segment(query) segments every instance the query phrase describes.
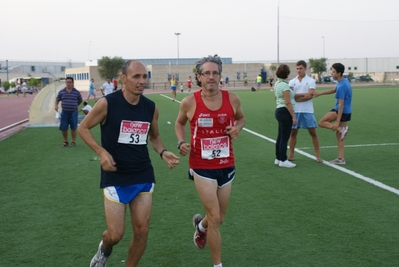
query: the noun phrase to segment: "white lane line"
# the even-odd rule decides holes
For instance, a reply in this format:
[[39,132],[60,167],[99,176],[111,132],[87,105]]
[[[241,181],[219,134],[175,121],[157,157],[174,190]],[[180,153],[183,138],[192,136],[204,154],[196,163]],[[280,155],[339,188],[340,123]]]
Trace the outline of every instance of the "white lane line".
[[24,119],[24,120],[17,122],[13,124],[12,124],[0,129],[0,132],[11,128],[20,124],[28,121],[30,119]]
[[[380,144],[367,144],[349,145],[345,145],[345,148],[354,147],[364,147],[381,146],[395,146],[399,145],[399,143],[382,143]],[[323,146],[319,148],[337,148],[337,146]],[[302,148],[297,148],[300,149],[306,150],[309,149],[315,149],[312,147],[300,147]]]
[[[397,195],[399,195],[399,190],[395,188],[386,185],[378,181],[355,172],[347,169],[341,166],[329,163],[328,161],[323,161],[323,164],[325,164],[330,167],[331,167],[348,174],[354,177],[374,185],[378,187],[391,192]],[[277,142],[273,139],[267,137],[254,131],[248,129],[244,127],[243,130],[254,135],[266,140],[272,143],[276,143]],[[314,156],[299,149],[295,148],[295,152],[296,152],[314,160],[316,160],[315,156]],[[160,95],[162,96],[172,100],[172,98],[163,94]],[[173,102],[181,103],[180,101],[176,100]]]
[[[399,190],[395,188],[386,185],[382,183],[371,178],[367,177],[363,175],[347,169],[341,166],[329,163],[328,161],[323,161],[323,163],[330,167],[334,168],[338,170],[346,173],[354,177],[362,180],[369,183],[386,190],[398,195],[399,195]],[[273,139],[272,139],[260,134],[246,128],[242,129],[250,133],[268,141],[273,143],[277,142]],[[295,152],[296,152],[305,156],[312,159],[317,160],[314,156],[299,149],[295,148]]]
[[[166,95],[162,94],[159,94],[162,96],[171,100],[172,100],[174,99]],[[173,102],[182,103],[180,102],[182,101],[176,100]]]

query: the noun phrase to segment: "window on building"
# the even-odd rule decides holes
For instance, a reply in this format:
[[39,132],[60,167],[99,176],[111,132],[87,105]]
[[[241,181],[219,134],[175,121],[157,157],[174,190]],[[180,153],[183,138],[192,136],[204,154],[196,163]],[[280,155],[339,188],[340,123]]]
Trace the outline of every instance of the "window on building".
[[31,66],[31,71],[34,72],[35,70],[35,66]]
[[396,66],[396,69],[399,69],[399,66]]
[[354,70],[357,70],[357,67],[354,67]]
[[348,70],[351,70],[351,67],[348,67]]
[[65,66],[61,66],[61,71],[64,72],[66,68]]

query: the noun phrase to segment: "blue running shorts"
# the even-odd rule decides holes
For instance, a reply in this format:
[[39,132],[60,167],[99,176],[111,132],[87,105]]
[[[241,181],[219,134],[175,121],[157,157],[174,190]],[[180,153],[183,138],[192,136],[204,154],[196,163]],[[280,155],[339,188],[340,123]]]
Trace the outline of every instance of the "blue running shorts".
[[110,186],[103,189],[104,195],[108,200],[121,204],[129,204],[137,195],[142,194],[152,194],[155,184],[153,183],[144,183],[140,184],[136,184],[125,186]]

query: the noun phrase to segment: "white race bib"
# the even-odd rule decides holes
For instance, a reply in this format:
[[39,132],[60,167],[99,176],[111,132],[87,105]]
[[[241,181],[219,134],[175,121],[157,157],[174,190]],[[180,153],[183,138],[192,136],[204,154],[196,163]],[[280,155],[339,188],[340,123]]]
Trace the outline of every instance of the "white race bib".
[[201,139],[201,158],[210,160],[216,158],[226,158],[230,156],[230,152],[229,145],[230,145],[229,138],[228,136],[222,136],[224,137],[212,138],[207,138]]
[[205,127],[210,128],[208,127],[213,127],[213,118],[198,118],[198,126],[201,127]]
[[147,140],[148,134],[150,127],[150,123],[146,122],[136,121],[130,121],[122,120],[120,130],[118,141],[118,143],[126,144],[139,145],[145,145],[147,144]]

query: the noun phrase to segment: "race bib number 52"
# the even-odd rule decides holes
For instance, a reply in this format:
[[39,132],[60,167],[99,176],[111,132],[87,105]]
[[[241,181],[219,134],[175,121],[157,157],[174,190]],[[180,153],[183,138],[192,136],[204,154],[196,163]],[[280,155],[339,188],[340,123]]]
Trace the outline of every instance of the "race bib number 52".
[[230,153],[229,144],[229,137],[227,136],[222,136],[224,137],[212,138],[207,138],[201,139],[201,158],[210,160],[216,158],[226,158],[230,156],[229,151]]
[[147,138],[150,127],[150,123],[146,122],[136,121],[130,121],[122,120],[120,130],[118,141],[118,143],[127,144],[139,145],[143,145],[147,144]]

